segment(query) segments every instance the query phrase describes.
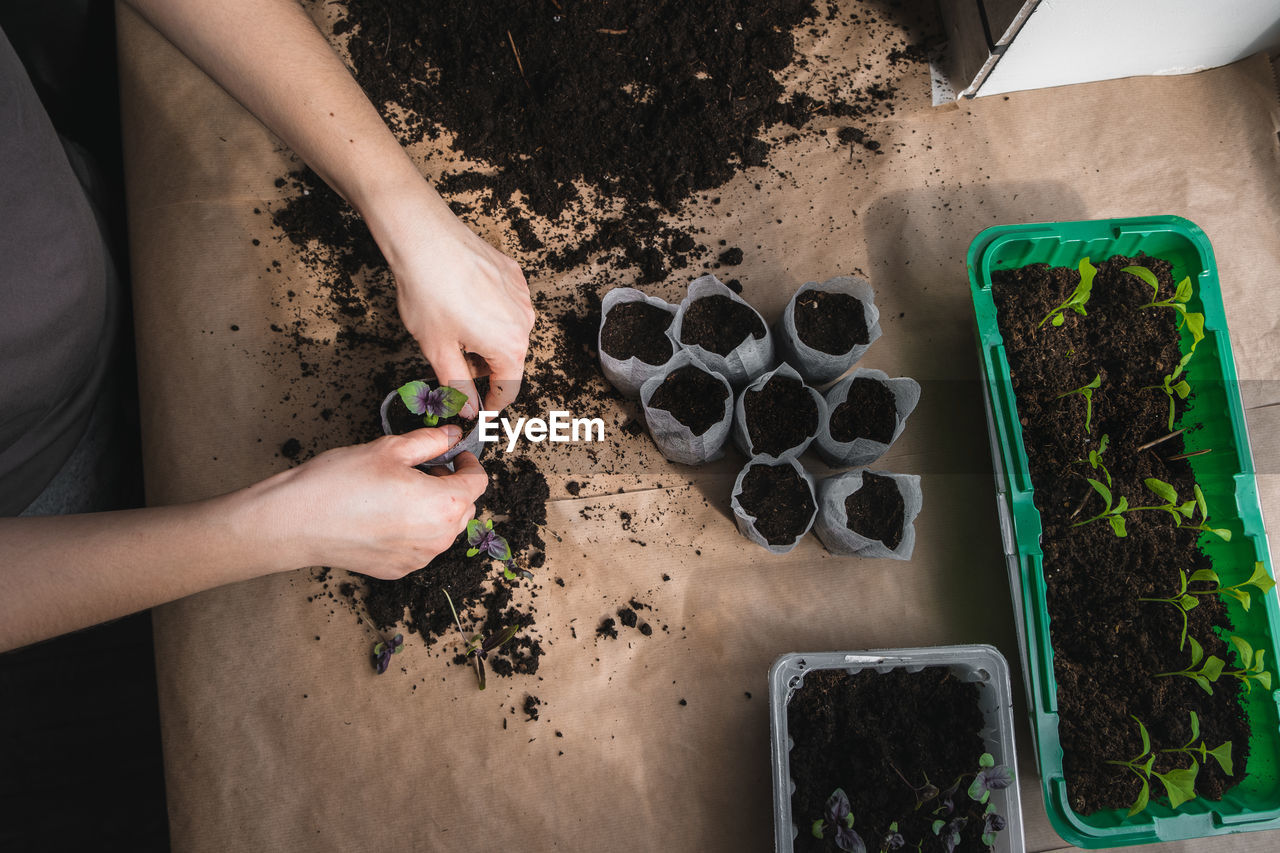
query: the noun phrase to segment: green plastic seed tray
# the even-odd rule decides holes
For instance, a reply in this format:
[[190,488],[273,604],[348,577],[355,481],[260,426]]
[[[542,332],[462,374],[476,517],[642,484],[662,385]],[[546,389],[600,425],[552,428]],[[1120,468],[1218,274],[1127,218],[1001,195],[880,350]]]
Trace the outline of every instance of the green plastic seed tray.
[[[1187,377],[1196,391],[1196,406],[1186,414],[1187,425],[1203,424],[1184,435],[1187,451],[1211,447],[1214,452],[1190,459],[1195,476],[1214,511],[1214,523],[1233,530],[1230,543],[1202,534],[1200,546],[1216,565],[1250,567],[1261,560],[1273,578],[1252,459],[1212,246],[1202,229],[1175,215],[1138,218],[1000,226],[982,231],[970,246],[967,261],[982,366],[1002,537],[1008,566],[1037,759],[1048,816],[1056,831],[1069,843],[1086,848],[1103,848],[1280,828],[1280,690],[1253,689],[1242,701],[1252,728],[1247,776],[1218,802],[1197,798],[1174,810],[1154,799],[1146,810],[1130,818],[1124,808],[1080,815],[1068,803],[1058,728],[1058,708],[1041,545],[1041,518],[1036,508],[1008,364],[991,291],[992,272],[1037,263],[1076,268],[1081,259],[1144,254],[1172,262],[1174,281],[1190,276],[1196,289],[1188,308],[1205,315],[1205,338],[1187,367]],[[1267,652],[1268,669],[1275,672],[1280,621],[1280,605],[1273,590],[1247,612],[1234,600],[1226,599],[1237,634]],[[1190,334],[1184,331],[1183,353],[1190,348]]]

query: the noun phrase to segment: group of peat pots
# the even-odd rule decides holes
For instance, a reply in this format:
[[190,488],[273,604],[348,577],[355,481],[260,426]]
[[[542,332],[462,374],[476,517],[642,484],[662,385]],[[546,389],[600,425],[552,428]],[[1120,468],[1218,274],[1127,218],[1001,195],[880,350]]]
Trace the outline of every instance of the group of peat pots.
[[[882,333],[872,287],[860,278],[839,277],[800,286],[772,331],[751,304],[710,274],[693,281],[679,306],[630,288],[617,288],[604,295],[598,346],[603,373],[625,395],[640,400],[651,437],[667,460],[695,466],[721,457],[730,439],[749,458],[734,483],[730,505],[741,534],[775,554],[787,553],[812,529],[832,554],[909,559],[914,545],[914,521],[922,502],[919,477],[865,469],[894,443],[919,400],[920,386],[910,378],[891,379],[882,371],[859,368],[844,376]],[[832,468],[849,469],[817,481],[798,461],[811,446]]]

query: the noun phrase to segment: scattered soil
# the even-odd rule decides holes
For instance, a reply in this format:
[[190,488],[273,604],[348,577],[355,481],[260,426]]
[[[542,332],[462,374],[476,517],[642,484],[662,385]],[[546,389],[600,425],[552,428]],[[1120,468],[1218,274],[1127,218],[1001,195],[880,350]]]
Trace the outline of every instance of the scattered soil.
[[666,333],[674,317],[673,313],[639,300],[615,305],[605,319],[601,332],[601,347],[611,356],[622,361],[635,357],[648,364],[655,365],[665,364],[675,352],[675,345]]
[[862,536],[882,542],[890,549],[896,548],[901,542],[905,517],[904,502],[896,481],[890,477],[864,472],[861,487],[846,498],[845,506],[848,528]]
[[649,408],[667,410],[681,423],[688,427],[695,436],[701,435],[725,417],[725,401],[731,393],[721,380],[693,365],[688,365],[671,372],[650,397]]
[[984,726],[977,685],[960,681],[944,667],[929,667],[915,673],[898,668],[883,674],[867,669],[851,675],[842,670],[809,671],[787,706],[789,733],[795,744],[789,755],[790,771],[796,787],[791,799],[793,820],[801,830],[795,841],[795,851],[836,851],[830,832],[821,842],[808,829],[826,810],[826,801],[837,787],[849,797],[855,828],[869,850],[879,850],[894,821],[905,841],[904,850],[945,853],[943,841],[931,831],[941,796],[917,809],[917,797],[911,786],[922,787],[927,781],[944,790],[956,779],[961,782],[953,817],[967,817],[957,852],[988,850],[981,840],[984,807],[964,795],[985,749],[980,733]]
[[716,294],[696,300],[688,306],[682,320],[679,340],[686,345],[698,345],[709,351],[726,357],[751,336],[759,340],[765,336],[766,330],[758,314],[747,305],[720,294]]
[[800,379],[775,375],[758,390],[745,392],[743,405],[747,430],[754,454],[766,454],[777,457],[815,435],[818,427],[818,409],[810,390]]
[[[1190,654],[1180,648],[1182,624],[1176,607],[1136,599],[1173,596],[1179,586],[1178,572],[1212,567],[1193,531],[1176,527],[1171,516],[1159,510],[1126,513],[1127,537],[1117,538],[1104,520],[1073,527],[1105,509],[1083,478],[1099,476],[1085,461],[1106,434],[1110,443],[1102,458],[1115,494],[1136,507],[1160,502],[1143,484],[1151,476],[1173,485],[1180,496],[1191,497],[1195,477],[1187,460],[1170,460],[1184,451],[1182,435],[1143,451],[1137,448],[1168,433],[1168,397],[1151,388],[1181,360],[1175,311],[1140,307],[1151,300],[1150,286],[1120,269],[1133,263],[1148,267],[1160,281],[1160,299],[1175,293],[1170,264],[1160,259],[1115,257],[1099,263],[1085,317],[1068,312],[1063,327],[1037,326],[1079,283],[1077,270],[1036,265],[993,274],[993,289],[1043,530],[1041,539],[1068,798],[1073,809],[1085,815],[1134,803],[1140,783],[1134,774],[1105,760],[1137,756],[1142,748],[1133,714],[1149,729],[1158,773],[1187,765],[1177,754],[1158,750],[1181,746],[1190,739],[1188,710],[1199,715],[1201,734],[1211,747],[1231,740],[1236,777],[1228,778],[1212,760],[1200,767],[1195,790],[1202,796],[1216,800],[1248,771],[1249,725],[1242,712],[1240,683],[1229,677],[1220,678],[1209,695],[1188,678],[1152,676],[1186,669]],[[1188,615],[1188,634],[1236,670],[1240,659],[1226,641],[1232,624],[1218,596],[1205,595]],[[1085,428],[1086,406],[1081,395],[1060,396],[1089,382],[1098,375],[1103,383],[1092,395],[1091,431]],[[1245,578],[1228,569],[1224,584]],[[1158,783],[1153,783],[1152,799],[1162,797]],[[1179,414],[1189,404],[1178,400]]]
[[800,340],[811,348],[827,354],[842,355],[852,350],[854,346],[868,344],[869,337],[864,308],[861,302],[848,294],[815,290],[811,290],[804,293],[796,302],[793,317]]
[[744,511],[755,518],[755,529],[772,545],[789,545],[807,530],[815,510],[813,495],[808,483],[788,464],[775,465],[753,464],[743,480],[742,490],[738,496],[738,501]]
[[890,442],[897,427],[897,413],[895,399],[891,390],[881,382],[865,377],[858,377],[851,382],[845,401],[832,412],[830,420],[830,434],[836,441],[851,442],[858,438],[867,438],[886,444]]

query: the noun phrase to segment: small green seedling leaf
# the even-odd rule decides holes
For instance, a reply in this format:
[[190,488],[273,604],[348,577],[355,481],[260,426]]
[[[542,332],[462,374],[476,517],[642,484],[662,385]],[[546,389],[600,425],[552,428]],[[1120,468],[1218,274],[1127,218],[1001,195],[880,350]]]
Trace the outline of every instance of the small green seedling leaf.
[[1059,327],[1065,323],[1065,310],[1072,310],[1083,316],[1087,315],[1086,306],[1090,296],[1092,286],[1097,270],[1086,256],[1079,264],[1080,281],[1068,298],[1052,310],[1040,321],[1037,328],[1043,327],[1046,322],[1052,322],[1052,326]]

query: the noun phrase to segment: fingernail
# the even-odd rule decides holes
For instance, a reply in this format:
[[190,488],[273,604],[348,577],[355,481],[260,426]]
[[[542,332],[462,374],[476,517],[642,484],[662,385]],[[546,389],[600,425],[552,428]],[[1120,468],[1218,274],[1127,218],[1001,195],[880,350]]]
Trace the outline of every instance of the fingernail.
[[450,444],[456,443],[462,436],[462,430],[458,426],[450,424],[443,427],[443,430]]
[[467,420],[476,419],[477,413],[475,406],[470,402],[465,404],[460,413],[463,418]]

